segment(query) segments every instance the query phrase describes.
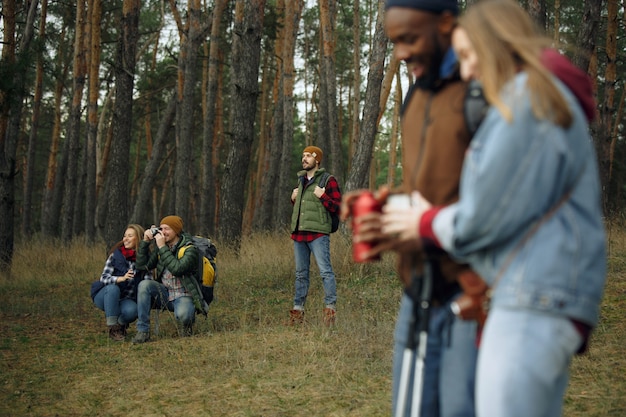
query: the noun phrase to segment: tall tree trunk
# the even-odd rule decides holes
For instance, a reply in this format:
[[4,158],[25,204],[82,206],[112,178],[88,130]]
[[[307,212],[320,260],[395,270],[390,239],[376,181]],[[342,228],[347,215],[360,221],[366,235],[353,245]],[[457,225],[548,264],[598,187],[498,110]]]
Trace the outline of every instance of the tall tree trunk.
[[102,8],[101,0],[90,0],[89,11],[90,27],[91,27],[89,71],[88,82],[87,141],[85,152],[86,154],[86,171],[85,228],[86,236],[89,242],[94,242],[96,237],[96,169],[97,165],[96,158],[96,148],[98,129],[98,117],[99,77],[101,46],[101,30]]
[[198,78],[197,64],[198,60],[198,51],[207,28],[201,26],[201,13],[200,0],[193,0],[188,2],[188,16],[187,29],[183,34],[181,40],[181,52],[179,56],[179,80],[183,81],[179,88],[179,105],[177,113],[177,137],[175,183],[176,196],[175,213],[185,220],[187,227],[191,230],[193,223],[193,218],[190,212],[190,185],[192,181],[192,175],[193,165],[192,161],[194,116],[195,100],[195,89]]
[[400,133],[400,112],[402,104],[403,90],[402,92],[401,78],[399,68],[396,68],[396,91],[393,102],[394,103],[392,119],[388,170],[387,185],[392,188],[396,185],[396,170],[398,158],[397,157],[397,146]]
[[62,188],[58,185],[62,182],[62,175],[59,171],[59,167],[57,162],[60,143],[61,129],[61,119],[62,111],[61,106],[64,87],[64,81],[69,70],[69,62],[64,61],[66,43],[65,42],[65,27],[59,35],[59,53],[57,56],[57,64],[56,73],[59,73],[55,81],[54,98],[54,112],[51,139],[49,150],[45,185],[41,208],[42,212],[41,219],[41,231],[44,236],[56,236],[58,233],[58,219],[60,216],[61,206],[61,199],[55,197],[60,193],[56,190]]
[[352,102],[351,112],[352,121],[351,125],[350,144],[348,154],[349,160],[347,166],[351,168],[353,152],[356,147],[357,138],[359,137],[360,119],[361,87],[361,49],[360,38],[361,34],[360,25],[360,0],[354,0],[353,9],[353,40],[354,44],[353,57],[353,69]]
[[113,134],[109,165],[107,169],[106,182],[106,221],[104,229],[104,238],[108,245],[114,243],[123,232],[129,216],[128,197],[129,158],[132,136],[132,122],[133,96],[136,50],[139,34],[140,0],[123,0],[120,34],[117,45],[117,56],[115,70],[115,102],[113,112]]
[[202,156],[202,185],[199,232],[210,235],[215,234],[216,200],[216,179],[215,166],[213,162],[213,155],[217,153],[214,147],[215,139],[216,114],[218,90],[218,74],[221,56],[219,49],[221,40],[221,21],[229,0],[216,0],[213,13],[208,59],[206,98],[206,111],[204,116]]
[[383,22],[384,16],[384,0],[378,0],[378,12],[369,63],[368,79],[360,134],[352,164],[345,186],[345,190],[351,190],[368,187],[368,171],[370,167],[377,130],[380,110],[381,87],[384,70],[384,62],[387,50],[388,41],[384,32]]
[[[284,111],[283,78],[280,74],[283,70],[282,65],[278,65],[278,73],[280,77],[277,81],[279,87],[277,90],[278,94],[275,98],[273,116],[271,126],[271,138],[269,151],[270,155],[269,170],[266,176],[265,181],[267,193],[267,204],[264,199],[264,202],[270,210],[266,213],[268,220],[262,230],[270,230],[277,229],[280,225],[284,224],[284,219],[278,219],[274,212],[276,207],[287,202],[279,200],[279,189],[281,181],[280,175],[284,170],[282,153],[284,137]],[[293,179],[293,173],[289,172],[286,177]],[[291,167],[291,161],[288,161],[287,167]],[[293,181],[290,189],[293,189],[294,183]],[[285,179],[283,178],[283,184]]]
[[[9,121],[16,98],[11,93],[10,88],[7,84],[7,89],[0,90],[0,273],[10,273],[14,247],[14,205],[15,201],[14,178],[16,174],[16,156],[17,136],[7,137]],[[16,0],[5,0],[3,7],[3,38],[4,42],[0,64],[0,69],[14,68],[16,62],[16,45],[15,41],[16,23]]]
[[294,67],[295,43],[297,36],[301,15],[304,5],[304,0],[291,0],[285,2],[285,34],[281,61],[283,66],[282,77],[282,99],[283,121],[281,159],[277,195],[278,202],[276,206],[275,217],[278,221],[275,225],[279,227],[289,224],[292,207],[289,201],[294,182],[294,176],[291,170],[293,142],[294,138],[294,123],[293,119],[294,105],[293,95],[295,74]]
[[[73,197],[74,203],[72,211],[71,236],[77,236],[85,232],[87,202],[86,200],[88,183],[87,178],[90,161],[88,159],[89,131],[84,134],[79,134],[77,140],[82,151],[77,162],[79,166],[76,184],[76,191]],[[86,0],[86,7],[84,17],[84,33],[83,37],[85,54],[83,60],[83,71],[90,81],[89,69],[92,58],[92,30],[100,31],[100,27],[96,28],[92,27],[92,23],[91,16],[93,7],[92,0]],[[95,234],[90,234],[88,238],[90,242],[95,241]],[[91,200],[91,204],[95,207],[95,200]],[[81,117],[78,122],[82,125]],[[83,76],[83,90],[85,81]],[[79,125],[78,132],[82,131]],[[95,164],[91,164],[95,168]],[[90,99],[88,94],[88,100]]]
[[596,47],[596,42],[598,30],[600,25],[601,17],[602,4],[604,0],[584,0],[583,5],[582,20],[578,30],[577,39],[577,43],[578,47],[575,52],[572,62],[584,71],[589,71],[590,60]]
[[283,132],[283,120],[284,116],[283,105],[283,77],[282,52],[284,48],[286,32],[285,30],[286,8],[284,0],[278,0],[276,6],[278,18],[277,24],[278,28],[274,45],[272,66],[276,68],[271,93],[273,103],[272,114],[269,129],[268,160],[268,168],[263,178],[263,189],[261,205],[261,212],[257,219],[258,230],[270,230],[280,223],[278,217],[273,215],[274,209],[280,202],[278,198],[279,179],[281,168]]
[[85,0],[77,0],[76,5],[76,17],[74,47],[73,80],[73,91],[67,135],[67,149],[68,153],[66,158],[68,175],[64,177],[63,194],[63,213],[61,217],[61,235],[63,240],[68,241],[73,237],[73,222],[78,179],[78,173],[81,147],[80,138],[81,111],[86,72],[86,58],[85,35],[86,13]]
[[4,27],[2,56],[0,60],[0,67],[4,71],[13,69],[13,76],[10,82],[6,84],[8,89],[0,91],[0,272],[10,273],[11,264],[14,250],[15,193],[16,157],[18,139],[22,118],[23,101],[26,95],[26,71],[31,54],[29,50],[34,33],[34,23],[37,9],[38,1],[34,1],[30,4],[19,46],[16,45],[16,5],[14,0],[7,0],[3,6]]
[[554,30],[553,37],[555,44],[558,44],[560,40],[560,15],[561,9],[560,0],[555,0],[554,3]]
[[[44,61],[42,50],[38,49],[37,54],[37,58],[35,82],[35,89],[31,119],[31,126],[29,134],[27,160],[27,166],[24,184],[24,194],[23,211],[22,234],[25,239],[31,234],[32,228],[33,203],[32,202],[35,172],[35,166],[37,138],[41,108],[41,101],[43,93],[43,83]],[[41,44],[45,44],[46,35],[47,5],[47,0],[42,0],[41,16],[38,37]]]
[[131,223],[150,224],[157,221],[156,217],[156,213],[150,213],[149,206],[156,179],[162,160],[162,154],[166,152],[166,147],[170,138],[170,134],[173,128],[172,124],[175,118],[177,102],[177,94],[174,92],[165,110],[161,115],[161,119],[152,149],[149,160],[145,167],[143,175],[143,179],[140,185],[136,200],[130,220]]
[[[271,159],[278,159],[271,152],[271,145],[274,135],[271,134],[271,124],[273,108],[272,82],[276,71],[273,70],[275,62],[275,53],[264,53],[264,58],[261,94],[261,111],[259,127],[259,152],[257,156],[257,165],[253,190],[253,198],[248,198],[248,206],[252,216],[251,228],[254,230],[269,230],[271,223],[272,201],[274,201],[274,193],[270,189],[272,182],[268,180],[270,169]],[[244,234],[246,232],[244,222]]]
[[604,189],[604,206],[606,214],[610,214],[612,210],[616,208],[611,199],[614,189],[611,180],[611,172],[613,162],[611,158],[611,149],[613,140],[612,133],[613,118],[615,115],[615,87],[617,79],[617,36],[619,20],[618,17],[618,0],[607,0],[607,21],[606,44],[606,66],[604,76],[604,86],[603,90],[604,94],[600,108],[600,128],[598,137],[600,148],[599,154],[600,160],[600,169],[602,182]]
[[343,162],[343,153],[338,128],[338,112],[336,94],[335,47],[335,39],[334,34],[335,28],[336,0],[320,0],[320,34],[322,41],[322,48],[320,88],[324,98],[320,101],[321,111],[326,114],[326,125],[320,123],[320,130],[317,137],[326,139],[319,142],[325,154],[323,165],[329,168],[341,184],[344,175]]
[[392,55],[389,63],[385,72],[381,88],[380,103],[380,110],[377,121],[378,125],[384,115],[387,102],[390,95],[394,77],[398,74],[398,71],[400,67],[400,61],[396,59],[394,55]]
[[113,134],[113,127],[112,125],[115,88],[113,85],[108,91],[102,106],[98,120],[98,131],[96,139],[96,197],[97,199],[95,216],[96,220],[96,228],[98,235],[103,237],[105,232],[107,207],[108,201],[106,198],[106,190],[105,186],[106,180],[106,175],[110,152]]
[[260,57],[260,51],[263,23],[265,0],[237,0],[233,32],[231,85],[232,89],[231,135],[222,188],[218,233],[222,242],[232,245],[238,251],[240,244],[242,226],[241,222],[244,205],[244,193],[254,135],[254,127],[257,99],[259,95],[258,76]]

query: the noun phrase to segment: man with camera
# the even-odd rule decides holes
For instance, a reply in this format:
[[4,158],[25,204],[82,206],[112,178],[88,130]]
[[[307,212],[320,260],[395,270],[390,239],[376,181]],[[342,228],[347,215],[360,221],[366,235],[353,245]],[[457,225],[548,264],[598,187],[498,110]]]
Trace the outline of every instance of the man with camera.
[[[157,269],[155,280],[143,281],[138,286],[137,306],[138,312],[137,332],[132,343],[143,343],[150,340],[150,308],[165,309],[173,312],[183,336],[191,336],[196,311],[206,313],[198,282],[195,277],[198,269],[198,250],[192,245],[190,236],[183,232],[183,221],[179,216],[171,215],[163,218],[158,227],[153,226],[145,232],[137,253],[136,268],[148,270]],[[179,259],[179,248],[187,247],[182,254]],[[156,246],[151,249],[152,243]]]

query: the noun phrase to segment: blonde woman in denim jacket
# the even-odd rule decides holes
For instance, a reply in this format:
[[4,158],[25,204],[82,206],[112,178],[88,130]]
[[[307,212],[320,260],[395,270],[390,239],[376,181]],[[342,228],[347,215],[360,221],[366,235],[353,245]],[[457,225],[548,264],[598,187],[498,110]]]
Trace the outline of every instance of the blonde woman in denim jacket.
[[386,208],[383,217],[383,232],[424,246],[426,250],[445,250],[457,259],[467,262],[491,285],[493,292],[488,318],[482,333],[477,369],[476,410],[479,417],[560,416],[572,357],[584,351],[591,331],[597,325],[606,272],[605,233],[602,218],[601,191],[596,158],[584,113],[575,97],[541,65],[540,54],[547,43],[535,33],[531,19],[517,3],[511,0],[484,0],[471,7],[461,19],[453,37],[453,43],[461,65],[462,77],[480,80],[491,107],[471,143],[463,167],[459,202],[443,207],[432,206],[417,193],[412,194],[414,205],[410,209]]

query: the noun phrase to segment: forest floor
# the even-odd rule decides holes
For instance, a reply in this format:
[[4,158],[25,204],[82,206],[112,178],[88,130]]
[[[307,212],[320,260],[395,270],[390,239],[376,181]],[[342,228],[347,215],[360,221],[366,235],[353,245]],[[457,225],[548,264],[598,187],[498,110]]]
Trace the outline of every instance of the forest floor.
[[[132,325],[126,342],[109,341],[103,315],[89,299],[89,284],[100,276],[106,255],[103,246],[90,246],[80,242],[62,246],[57,242],[17,243],[12,278],[0,278],[0,416],[262,416],[266,417],[321,416],[390,416],[391,368],[394,324],[401,294],[392,257],[384,257],[381,262],[362,265],[352,263],[349,239],[340,232],[331,237],[332,262],[337,275],[338,315],[336,326],[328,328],[322,324],[323,290],[314,261],[305,326],[285,327],[293,295],[293,244],[287,235],[257,235],[245,240],[238,257],[224,249],[218,254],[219,276],[216,291],[217,299],[211,306],[208,318],[198,316],[193,337],[179,338],[171,312],[153,313],[152,341],[138,346],[129,342],[136,331]],[[588,354],[574,358],[563,414],[570,417],[626,416],[626,319],[626,230],[614,226],[609,229],[609,272],[599,328],[594,332]],[[158,317],[158,334],[153,330]]]

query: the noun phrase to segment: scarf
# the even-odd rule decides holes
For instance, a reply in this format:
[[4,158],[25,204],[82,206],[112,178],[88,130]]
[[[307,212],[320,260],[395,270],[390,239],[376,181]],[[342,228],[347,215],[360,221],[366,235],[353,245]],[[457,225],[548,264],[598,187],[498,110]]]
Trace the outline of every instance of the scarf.
[[124,248],[126,247],[122,245],[120,248],[120,250],[124,257],[129,261],[135,262],[136,260],[136,252],[134,249],[130,249]]

